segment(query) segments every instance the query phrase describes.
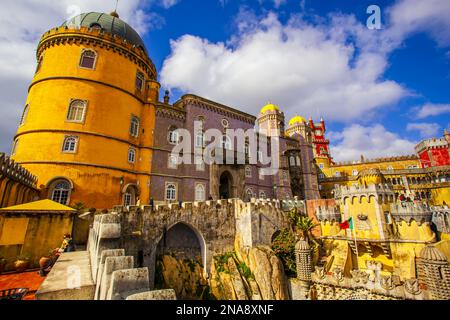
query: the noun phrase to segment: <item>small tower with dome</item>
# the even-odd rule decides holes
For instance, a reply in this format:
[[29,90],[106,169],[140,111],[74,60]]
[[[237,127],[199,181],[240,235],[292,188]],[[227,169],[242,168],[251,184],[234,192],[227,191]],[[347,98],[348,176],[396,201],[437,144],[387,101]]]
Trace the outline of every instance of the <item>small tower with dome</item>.
[[278,131],[281,136],[285,135],[284,134],[285,126],[285,119],[284,114],[277,105],[271,103],[266,104],[261,110],[257,120],[259,127],[260,131],[265,131],[268,136],[275,135]]

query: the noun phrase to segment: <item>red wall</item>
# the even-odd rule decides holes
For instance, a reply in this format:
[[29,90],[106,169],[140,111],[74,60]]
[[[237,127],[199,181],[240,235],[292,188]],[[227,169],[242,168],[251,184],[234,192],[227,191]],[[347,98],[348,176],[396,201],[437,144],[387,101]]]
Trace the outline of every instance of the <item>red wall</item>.
[[420,162],[421,160],[422,167],[426,167],[426,164],[428,164],[428,167],[435,166],[443,166],[450,165],[450,159],[449,152],[447,148],[441,148],[437,149],[433,149],[429,150],[431,154],[432,159],[429,158],[429,154],[426,150],[419,154]]

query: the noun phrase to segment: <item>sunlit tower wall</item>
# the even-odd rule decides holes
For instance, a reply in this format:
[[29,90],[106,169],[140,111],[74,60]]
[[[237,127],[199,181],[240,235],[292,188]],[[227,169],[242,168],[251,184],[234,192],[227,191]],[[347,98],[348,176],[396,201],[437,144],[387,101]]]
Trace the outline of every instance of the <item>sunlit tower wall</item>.
[[110,14],[90,12],[80,15],[45,33],[40,40],[37,50],[37,66],[35,75],[30,86],[22,117],[13,143],[12,158],[38,177],[38,185],[41,189],[41,196],[69,205],[81,203],[88,208],[107,208],[119,204],[135,204],[139,199],[145,204],[150,198],[150,179],[153,133],[155,117],[155,104],[158,100],[160,87],[155,67],[139,34],[130,26],[119,18],[116,12]]

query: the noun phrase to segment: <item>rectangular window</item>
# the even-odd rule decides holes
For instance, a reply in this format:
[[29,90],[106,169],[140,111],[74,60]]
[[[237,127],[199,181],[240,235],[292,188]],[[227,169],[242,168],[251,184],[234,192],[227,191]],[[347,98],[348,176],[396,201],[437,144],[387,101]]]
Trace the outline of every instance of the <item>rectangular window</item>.
[[66,136],[64,140],[62,151],[64,153],[75,153],[78,142],[78,137],[70,136]]
[[335,173],[335,177],[341,177],[341,173],[338,171],[336,172]]
[[131,117],[130,130],[130,135],[134,137],[138,137],[139,136],[139,132],[140,122],[139,118],[135,116],[133,116]]
[[96,52],[91,50],[83,49],[82,53],[81,54],[80,62],[79,66],[86,69],[94,69],[95,67],[97,56]]
[[320,163],[319,166],[320,169],[324,169],[324,164],[322,163]]
[[140,91],[142,91],[144,86],[144,77],[143,73],[142,73],[138,71],[136,77],[136,89]]
[[197,157],[195,161],[196,169],[196,171],[204,171],[205,169],[205,163],[201,157]]
[[130,193],[126,193],[125,195],[124,193],[124,206],[130,206],[132,202],[132,195]]
[[168,168],[173,169],[177,169],[178,165],[178,157],[175,155],[169,154],[168,159]]

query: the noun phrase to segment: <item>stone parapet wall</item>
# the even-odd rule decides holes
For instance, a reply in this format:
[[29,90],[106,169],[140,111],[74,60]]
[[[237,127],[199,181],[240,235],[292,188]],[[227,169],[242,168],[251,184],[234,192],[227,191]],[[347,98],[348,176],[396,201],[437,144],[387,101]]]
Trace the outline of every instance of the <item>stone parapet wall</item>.
[[393,275],[384,276],[379,273],[375,267],[373,270],[351,270],[351,277],[344,277],[343,269],[335,268],[332,273],[326,273],[323,267],[316,267],[312,277],[313,286],[316,289],[319,300],[360,300],[381,300],[385,299],[414,300],[425,300],[429,299],[429,292],[423,289],[423,284],[419,283],[419,279],[409,279],[401,283],[399,278]]

